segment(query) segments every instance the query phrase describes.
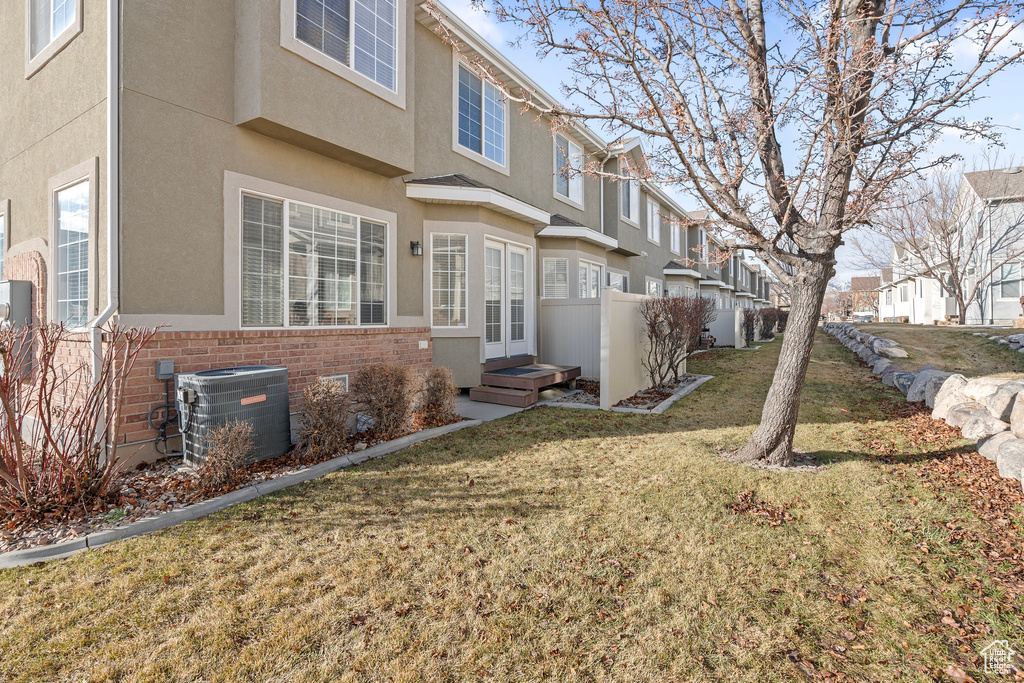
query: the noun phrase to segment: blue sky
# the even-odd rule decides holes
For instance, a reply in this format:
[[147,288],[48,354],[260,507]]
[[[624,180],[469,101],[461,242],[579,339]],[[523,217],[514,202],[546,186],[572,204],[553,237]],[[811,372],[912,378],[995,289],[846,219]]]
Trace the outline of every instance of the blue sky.
[[[981,88],[981,92],[985,98],[964,114],[970,120],[989,118],[996,124],[1002,126],[1003,148],[998,151],[999,159],[1006,165],[1011,161],[1017,165],[1024,163],[1024,63],[1006,70]],[[556,56],[541,61],[527,40],[521,48],[512,47],[509,42],[519,37],[514,25],[498,23],[487,13],[473,7],[470,0],[442,0],[446,6],[461,18],[551,94],[561,98],[561,83],[570,76],[564,64]],[[954,130],[941,138],[934,150],[934,155],[961,154],[969,168],[973,162],[981,162],[986,153],[986,147],[976,142],[962,140]],[[843,246],[837,255],[839,261],[837,278],[846,279],[853,275],[863,274],[854,267],[856,260],[850,247]],[[699,208],[686,198],[666,188],[670,193],[678,197],[685,208]],[[970,60],[972,56],[968,45],[957,55],[959,59]],[[608,133],[599,130],[607,139]]]

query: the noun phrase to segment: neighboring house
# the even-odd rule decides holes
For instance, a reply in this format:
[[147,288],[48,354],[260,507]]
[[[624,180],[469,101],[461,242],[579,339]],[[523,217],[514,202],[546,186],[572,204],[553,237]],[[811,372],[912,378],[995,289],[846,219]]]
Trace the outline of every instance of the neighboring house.
[[881,276],[851,277],[851,291],[853,310],[854,315],[864,315],[877,316],[879,311],[879,289],[881,282]]
[[0,5],[0,89],[6,101],[0,113],[0,252],[4,278],[32,281],[35,322],[62,322],[74,331],[80,358],[87,358],[96,326],[110,314],[120,325],[163,326],[133,381],[127,412],[127,441],[144,445],[155,438],[144,417],[165,398],[150,361],[174,359],[177,373],[252,363],[288,366],[293,396],[318,375],[348,375],[370,361],[450,367],[460,387],[476,385],[487,360],[538,354],[541,300],[599,297],[603,288],[653,295],[700,293],[727,307],[767,306],[771,295],[768,271],[740,253],[719,265],[699,256],[720,245],[664,191],[647,182],[606,180],[576,172],[588,161],[601,161],[612,174],[626,161],[642,166],[643,150],[635,139],[607,143],[583,124],[553,132],[549,123],[523,114],[468,65],[480,58],[512,88],[531,90],[542,103],[554,100],[443,6],[464,53],[457,55],[435,34],[436,22],[418,3],[326,3],[319,0],[183,0],[171,3],[124,3],[112,18],[104,1],[10,0]]
[[[965,173],[960,184],[955,214],[949,221],[959,236],[963,265],[954,270],[965,273],[964,287],[968,297],[973,290],[976,295],[967,304],[966,324],[1006,325],[1023,316],[1020,298],[1024,293],[1021,265],[1024,251],[1024,170],[1020,166],[994,170]],[[954,269],[949,266],[950,261],[933,258],[930,271],[907,243],[894,244],[891,259],[891,279],[883,281],[880,291],[880,319],[919,324],[930,324],[956,318],[958,314],[957,302],[939,282],[950,282]],[[918,252],[925,253],[928,247],[922,247]]]

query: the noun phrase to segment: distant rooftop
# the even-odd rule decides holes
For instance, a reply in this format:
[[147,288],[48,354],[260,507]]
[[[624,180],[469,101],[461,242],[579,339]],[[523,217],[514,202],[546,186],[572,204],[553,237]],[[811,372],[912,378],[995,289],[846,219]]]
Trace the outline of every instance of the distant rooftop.
[[1008,197],[1024,197],[1024,168],[1018,166],[992,170],[969,172],[964,174],[964,178],[970,185],[976,194],[983,199],[990,199]]

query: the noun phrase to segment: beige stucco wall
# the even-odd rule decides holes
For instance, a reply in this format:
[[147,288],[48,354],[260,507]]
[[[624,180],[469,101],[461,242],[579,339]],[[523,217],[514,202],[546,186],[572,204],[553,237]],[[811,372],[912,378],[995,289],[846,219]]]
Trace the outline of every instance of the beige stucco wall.
[[94,265],[90,286],[90,307],[93,314],[106,304],[105,291],[106,245],[102,231],[94,229],[105,224],[105,104],[106,98],[105,53],[106,47],[105,2],[84,2],[83,31],[29,78],[25,77],[26,3],[21,0],[9,0],[0,5],[0,59],[0,206],[9,207],[7,247],[9,253],[30,250],[40,251],[50,271],[54,263],[51,214],[51,180],[67,176],[68,170],[99,165],[91,195],[97,199],[90,208],[92,226],[90,250]]

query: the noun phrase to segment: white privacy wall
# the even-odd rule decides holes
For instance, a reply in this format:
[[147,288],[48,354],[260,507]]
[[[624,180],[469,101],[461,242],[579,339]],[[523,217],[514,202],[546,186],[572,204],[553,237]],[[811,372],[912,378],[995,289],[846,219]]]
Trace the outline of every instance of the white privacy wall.
[[538,355],[540,362],[561,365],[580,365],[582,378],[596,379],[600,378],[601,346],[601,299],[540,299],[540,322]]
[[601,385],[600,407],[605,410],[622,400],[649,386],[650,381],[640,361],[645,351],[646,337],[639,309],[640,305],[647,297],[643,295],[629,294],[607,288],[602,290],[601,313],[600,379]]

